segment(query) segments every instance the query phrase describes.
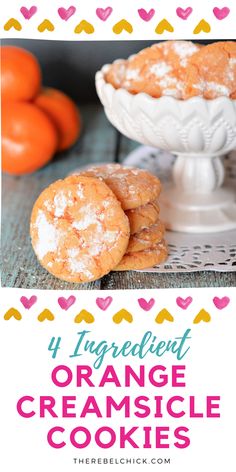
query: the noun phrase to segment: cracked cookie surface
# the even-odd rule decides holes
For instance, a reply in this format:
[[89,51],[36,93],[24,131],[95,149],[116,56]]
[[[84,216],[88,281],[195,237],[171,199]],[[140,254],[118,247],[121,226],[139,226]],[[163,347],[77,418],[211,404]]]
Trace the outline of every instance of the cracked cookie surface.
[[128,219],[121,207],[120,203],[104,181],[91,177],[73,175],[55,182],[43,191],[37,200],[32,211],[30,229],[32,244],[38,259],[42,266],[55,276],[66,281],[79,283],[95,280],[106,274],[120,262],[127,248],[130,234]]
[[154,44],[150,47],[142,50],[128,59],[116,61],[110,65],[105,73],[105,80],[117,89],[122,88],[133,94],[137,94],[143,92],[155,98],[163,96],[171,96],[180,100],[186,100],[192,97],[197,96],[210,100],[223,96],[236,99],[236,41],[220,41],[203,46],[189,41],[176,41],[165,41],[160,43]]
[[178,99],[182,99],[185,85],[185,76],[188,59],[202,47],[198,44],[188,41],[165,41],[163,42],[154,44],[150,47],[144,49],[135,55],[131,56],[128,60],[123,60],[115,61],[108,69],[105,75],[106,81],[112,84],[114,88],[124,88],[133,94],[146,93],[154,98],[158,98],[164,95],[173,97]]
[[217,42],[203,47],[189,58],[188,65],[186,72],[186,83],[183,98],[189,98],[195,96],[201,96],[207,99],[213,99],[222,96],[233,98],[236,98],[236,42],[230,41],[223,42]]
[[96,177],[102,179],[110,188],[120,202],[123,210],[133,209],[145,204],[158,198],[161,190],[161,184],[158,178],[143,169],[128,167],[123,166],[119,164],[112,163],[98,166],[94,166],[76,175],[82,175]]

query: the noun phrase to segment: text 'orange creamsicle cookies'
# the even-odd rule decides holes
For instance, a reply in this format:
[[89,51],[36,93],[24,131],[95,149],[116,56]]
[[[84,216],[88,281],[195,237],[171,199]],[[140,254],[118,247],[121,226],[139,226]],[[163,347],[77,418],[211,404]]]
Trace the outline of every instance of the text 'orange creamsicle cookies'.
[[78,175],[72,175],[63,180],[56,181],[41,193],[34,206],[31,217],[31,225],[30,229],[33,248],[41,265],[55,276],[63,280],[71,282],[85,282],[97,279],[105,275],[118,265],[126,251],[129,240],[130,232],[128,219],[121,207],[120,203],[104,181],[90,177]]

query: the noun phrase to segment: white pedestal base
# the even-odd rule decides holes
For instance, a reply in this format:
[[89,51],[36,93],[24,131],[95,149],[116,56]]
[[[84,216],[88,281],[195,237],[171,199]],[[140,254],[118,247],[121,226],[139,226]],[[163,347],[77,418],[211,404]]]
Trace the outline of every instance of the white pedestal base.
[[126,165],[142,167],[147,169],[160,177],[163,183],[163,188],[160,199],[161,213],[161,218],[165,222],[168,229],[175,231],[189,233],[214,233],[236,229],[236,184],[233,188],[227,185],[221,186],[224,180],[224,172],[223,159],[221,156],[209,155],[180,155],[174,158],[170,153],[165,152],[151,148],[141,146],[128,155],[124,162]]
[[208,233],[226,231],[236,229],[236,195],[233,190],[226,188],[220,188],[210,194],[202,194],[198,195],[189,193],[181,193],[174,187],[167,187],[162,193],[160,200],[161,212],[161,218],[165,223],[168,229],[173,231],[193,233]]
[[218,155],[204,154],[199,154],[195,155],[186,153],[177,155],[173,167],[173,186],[169,188],[165,187],[162,196],[162,217],[166,223],[167,228],[176,231],[194,233],[206,233],[226,231],[236,228],[236,190],[226,187],[221,187],[224,180],[224,174],[223,157]]

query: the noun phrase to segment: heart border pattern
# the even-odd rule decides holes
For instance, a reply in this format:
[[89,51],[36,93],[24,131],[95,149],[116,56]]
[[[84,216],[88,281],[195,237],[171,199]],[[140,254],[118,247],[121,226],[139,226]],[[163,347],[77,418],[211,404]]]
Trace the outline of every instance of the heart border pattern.
[[49,5],[48,0],[41,0],[40,5],[29,4],[25,5],[22,1],[15,0],[6,4],[0,22],[0,26],[3,31],[3,37],[15,37],[48,38],[52,36],[62,39],[60,35],[66,39],[76,39],[78,34],[85,40],[94,39],[111,39],[115,37],[127,39],[155,39],[160,36],[164,39],[172,38],[173,31],[176,39],[193,38],[197,35],[202,38],[227,39],[232,28],[231,38],[234,38],[234,0],[227,0],[219,7],[216,2],[210,9],[201,4],[197,0],[193,0],[186,5],[180,1],[172,0],[168,2],[164,0],[159,0],[158,7],[147,0],[143,0],[138,6],[134,4],[127,9],[127,4],[121,5],[119,0],[108,0],[105,4],[96,0],[90,0],[90,2],[82,2],[78,5],[74,2],[70,5],[58,0]]
[[44,306],[43,309],[37,307],[44,302],[37,296],[33,294],[29,297],[21,295],[18,301],[20,306],[8,306],[3,312],[2,318],[6,321],[13,320],[20,321],[30,312],[35,319],[41,322],[48,321],[53,321],[57,318],[67,315],[66,319],[76,323],[81,323],[90,324],[100,320],[104,323],[104,316],[108,315],[116,326],[124,322],[133,323],[137,317],[143,316],[144,321],[147,316],[155,323],[160,324],[168,322],[178,322],[179,315],[188,314],[188,323],[195,324],[212,321],[212,316],[213,310],[218,315],[224,311],[227,312],[227,308],[231,306],[231,298],[223,294],[222,298],[216,295],[210,298],[211,306],[211,313],[202,306],[194,304],[194,296],[187,294],[184,299],[178,295],[175,299],[175,307],[170,309],[164,306],[158,306],[158,297],[154,296],[147,298],[137,296],[133,301],[134,307],[132,311],[128,307],[120,306],[117,311],[117,304],[119,300],[114,296],[109,295],[103,298],[96,295],[93,302],[94,307],[92,312],[87,310],[82,301],[80,303],[79,297],[72,294],[67,297],[62,296],[56,298],[56,304],[53,310]]

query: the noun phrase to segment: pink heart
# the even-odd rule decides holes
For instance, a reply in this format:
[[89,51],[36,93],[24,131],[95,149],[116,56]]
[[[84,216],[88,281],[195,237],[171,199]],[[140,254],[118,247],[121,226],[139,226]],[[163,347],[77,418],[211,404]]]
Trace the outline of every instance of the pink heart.
[[113,10],[112,7],[108,7],[104,9],[102,8],[98,8],[96,9],[96,13],[99,19],[103,21],[106,21],[111,14]]
[[105,298],[99,298],[99,296],[96,300],[96,303],[99,308],[104,311],[109,307],[113,300],[114,299],[110,296],[109,296]]
[[36,6],[32,6],[28,9],[27,7],[23,6],[20,9],[20,11],[24,17],[24,18],[28,20],[37,12],[37,8]]
[[155,303],[155,300],[152,298],[148,301],[143,298],[139,298],[141,299],[138,299],[138,302],[140,306],[143,310],[148,311],[152,308]]
[[24,296],[21,297],[20,300],[22,304],[25,307],[23,308],[29,309],[35,304],[37,300],[37,296],[33,295],[29,298],[28,298]]
[[220,9],[221,8],[215,7],[213,10],[213,12],[215,16],[218,20],[222,20],[226,18],[229,14],[230,13],[230,9],[228,7],[224,7]]
[[229,304],[230,300],[230,298],[226,296],[225,296],[221,298],[220,298],[216,296],[216,297],[213,298],[213,302],[217,309],[221,310],[225,308]]
[[180,7],[179,6],[176,10],[177,17],[178,15],[181,19],[185,20],[189,17],[193,10],[191,7],[186,7],[188,8],[184,9]]
[[72,295],[67,298],[67,299],[63,297],[59,297],[58,299],[58,303],[63,310],[67,310],[75,303],[76,299],[76,297]]
[[63,8],[65,7],[61,7],[58,9],[58,13],[61,18],[61,19],[66,21],[72,16],[73,16],[76,10],[76,8],[75,6],[71,6],[67,9]]
[[142,20],[146,21],[146,22],[151,20],[155,13],[155,10],[154,9],[150,9],[148,12],[144,9],[142,8],[138,10],[139,15]]
[[177,297],[176,302],[178,306],[182,309],[186,310],[190,304],[191,304],[193,300],[191,296],[190,296],[185,299],[184,299],[181,297]]

